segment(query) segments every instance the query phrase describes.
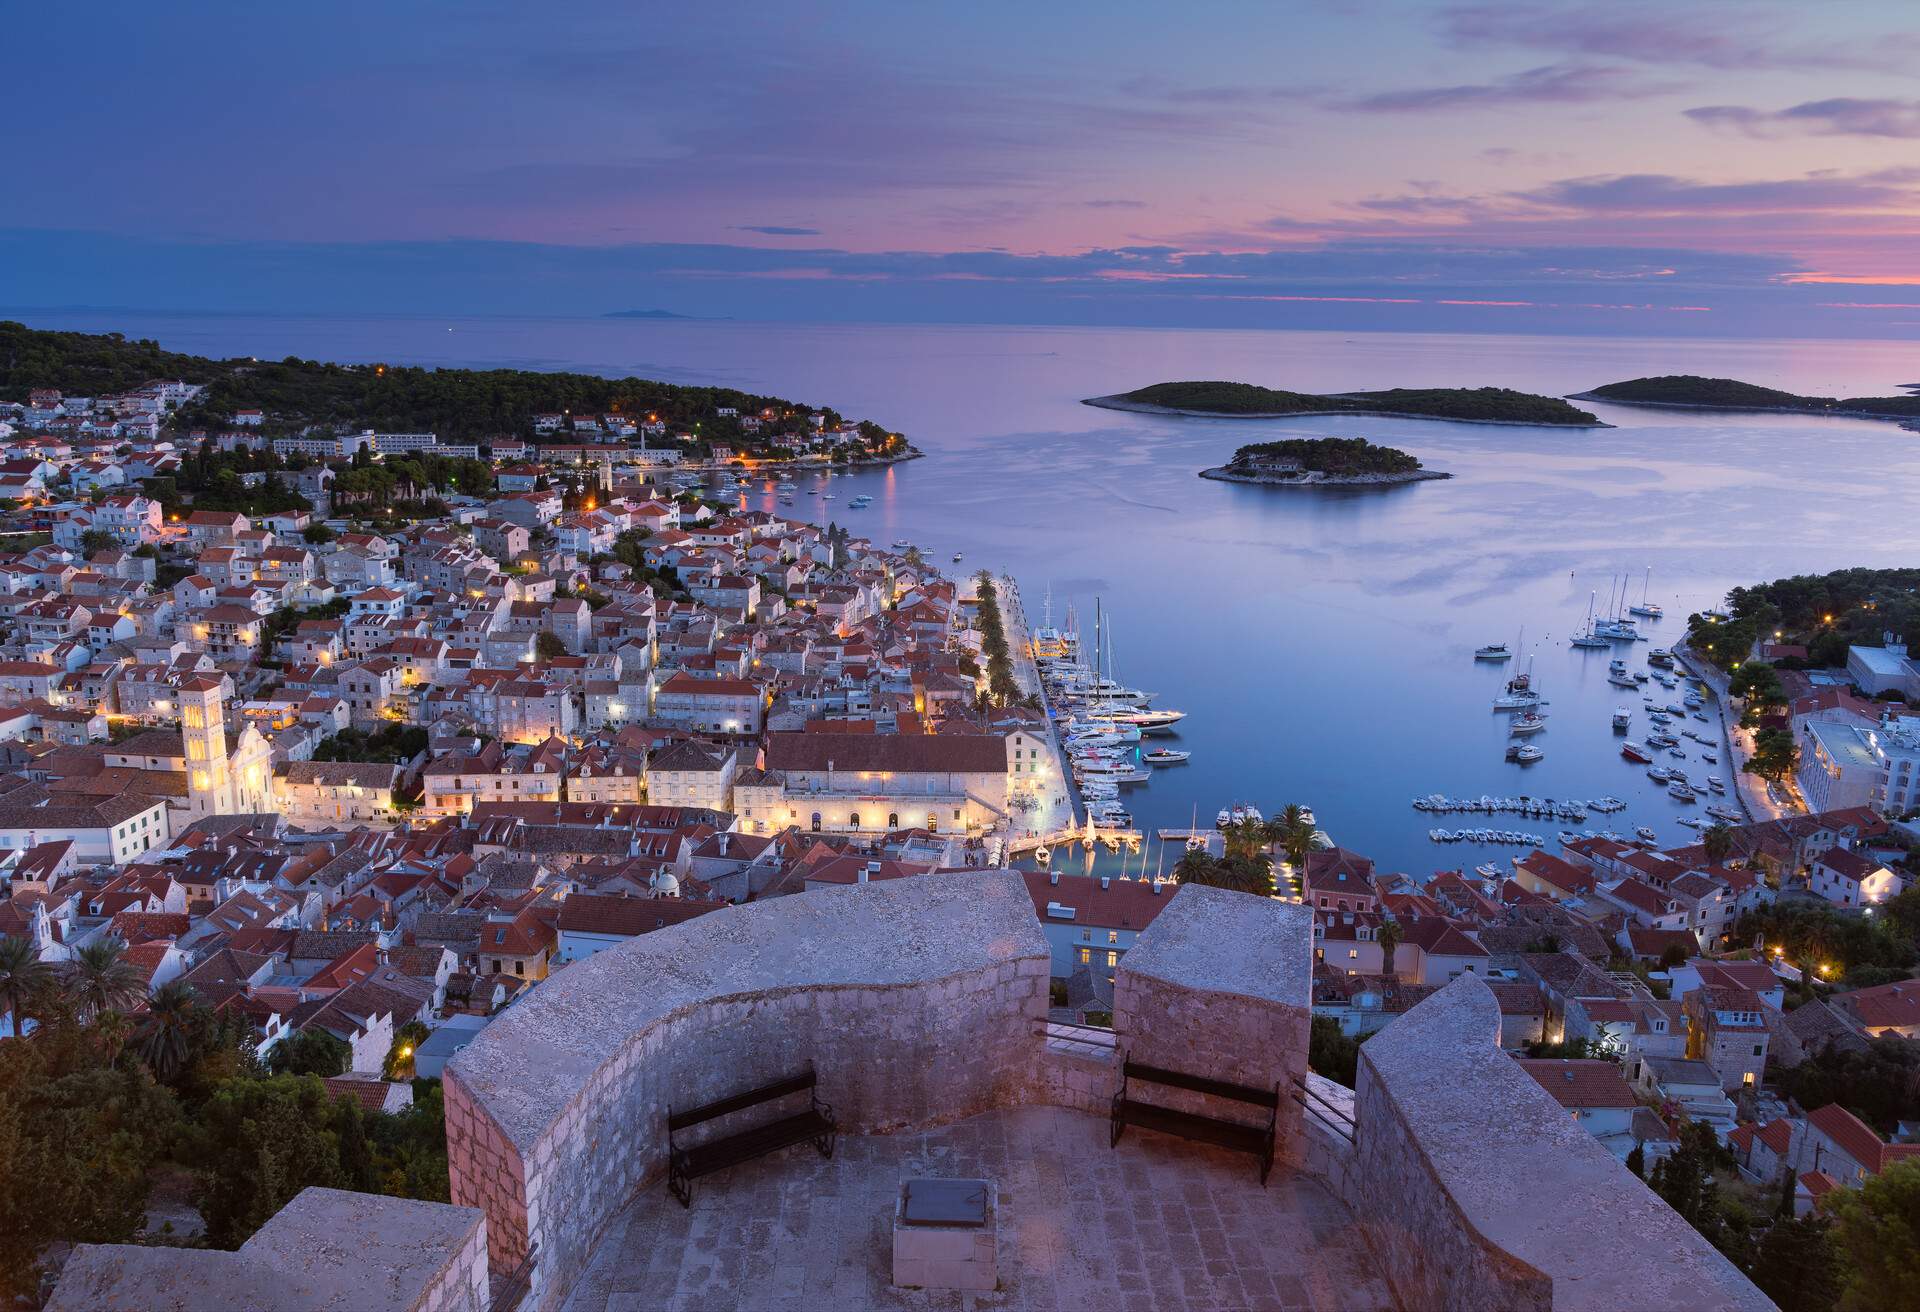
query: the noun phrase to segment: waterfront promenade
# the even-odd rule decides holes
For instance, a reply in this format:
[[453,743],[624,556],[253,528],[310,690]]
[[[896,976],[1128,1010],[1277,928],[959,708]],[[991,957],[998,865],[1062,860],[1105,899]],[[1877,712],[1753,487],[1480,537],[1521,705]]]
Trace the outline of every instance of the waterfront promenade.
[[1031,628],[1022,603],[1017,582],[1008,575],[996,575],[993,581],[999,603],[1015,681],[1024,695],[1037,697],[1046,715],[1046,733],[1052,757],[1053,775],[1044,806],[1023,816],[1023,826],[1036,833],[1051,836],[1075,829],[1083,820],[1072,783],[1071,772],[1032,649]]
[[1766,780],[1743,771],[1750,755],[1751,739],[1732,719],[1728,678],[1714,666],[1694,655],[1682,641],[1673,646],[1675,658],[1689,675],[1702,681],[1714,694],[1713,709],[1725,748],[1737,802],[1751,821],[1773,820],[1792,813],[1792,809],[1779,804]]

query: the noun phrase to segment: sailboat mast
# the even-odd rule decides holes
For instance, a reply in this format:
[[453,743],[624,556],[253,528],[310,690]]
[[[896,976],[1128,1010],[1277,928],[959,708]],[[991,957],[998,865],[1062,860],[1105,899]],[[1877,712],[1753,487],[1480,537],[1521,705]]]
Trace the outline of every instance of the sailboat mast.
[[1643,588],[1643,608],[1647,605],[1650,599],[1650,582],[1651,566],[1649,565],[1646,570],[1645,580]]

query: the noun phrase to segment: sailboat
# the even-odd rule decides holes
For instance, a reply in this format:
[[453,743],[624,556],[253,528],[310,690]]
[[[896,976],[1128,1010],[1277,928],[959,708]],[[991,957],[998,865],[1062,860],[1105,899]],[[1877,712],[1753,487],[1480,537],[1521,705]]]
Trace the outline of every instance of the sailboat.
[[1590,591],[1589,612],[1585,628],[1571,639],[1571,646],[1578,648],[1606,648],[1610,646],[1607,639],[1595,632],[1593,614],[1594,603],[1597,598],[1597,592]]
[[1629,607],[1630,614],[1656,619],[1662,618],[1664,614],[1663,608],[1650,600],[1650,573],[1652,568],[1648,565],[1643,590],[1643,599],[1640,604]]

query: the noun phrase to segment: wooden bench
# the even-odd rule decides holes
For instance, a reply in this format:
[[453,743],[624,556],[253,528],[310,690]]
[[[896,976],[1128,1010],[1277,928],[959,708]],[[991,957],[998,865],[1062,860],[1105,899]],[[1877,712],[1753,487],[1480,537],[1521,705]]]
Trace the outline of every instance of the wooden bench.
[[[1111,1104],[1110,1146],[1116,1147],[1128,1125],[1196,1140],[1251,1154],[1260,1160],[1260,1179],[1264,1188],[1274,1160],[1279,1090],[1257,1088],[1134,1062],[1123,1057],[1123,1081]],[[1267,1109],[1268,1115],[1265,1127],[1221,1119],[1196,1112],[1178,1110],[1128,1096],[1135,1083],[1168,1087]]]
[[[818,1098],[815,1073],[810,1066],[805,1072],[681,1112],[669,1111],[669,1191],[686,1207],[690,1207],[692,1180],[809,1140],[824,1157],[832,1158],[838,1126],[831,1107]],[[805,1109],[694,1145],[681,1144],[676,1136],[702,1123],[801,1094],[808,1095]]]

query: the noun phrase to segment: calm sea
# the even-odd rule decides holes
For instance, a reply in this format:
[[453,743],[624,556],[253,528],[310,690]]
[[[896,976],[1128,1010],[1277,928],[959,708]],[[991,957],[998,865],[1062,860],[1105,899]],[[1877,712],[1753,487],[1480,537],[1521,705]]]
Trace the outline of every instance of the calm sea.
[[[1855,565],[1912,564],[1920,550],[1920,435],[1865,421],[1675,415],[1593,406],[1616,429],[1578,432],[1360,418],[1272,421],[1166,420],[1085,408],[1078,399],[1171,379],[1224,378],[1305,390],[1490,384],[1558,395],[1649,373],[1719,374],[1814,395],[1883,394],[1920,379],[1920,348],[1908,343],[755,324],[597,320],[316,319],[37,312],[20,316],[37,325],[155,337],[172,348],[209,354],[581,370],[726,385],[829,404],[906,431],[929,458],[833,481],[834,502],[806,496],[791,510],[836,519],[883,542],[908,537],[934,555],[1012,571],[1035,621],[1050,588],[1057,620],[1071,603],[1089,630],[1096,596],[1112,620],[1117,673],[1189,715],[1176,741],[1194,757],[1126,795],[1141,824],[1180,827],[1231,802],[1310,803],[1334,838],[1391,868],[1423,873],[1509,854],[1511,849],[1434,847],[1410,798],[1428,793],[1621,797],[1633,805],[1607,826],[1647,825],[1680,842],[1682,808],[1621,759],[1607,719],[1622,704],[1645,732],[1639,698],[1606,684],[1607,653],[1567,647],[1589,604],[1624,573],[1636,601],[1646,579],[1670,618],[1650,628],[1659,646],[1679,636],[1684,616],[1748,581]],[[1361,436],[1408,450],[1456,478],[1391,489],[1304,492],[1217,484],[1194,476],[1244,442],[1281,434]],[[1520,639],[1549,702],[1543,761],[1526,768],[1504,762],[1505,721],[1489,705],[1511,668],[1475,664],[1475,646]],[[846,509],[858,490],[874,494],[870,510]],[[1689,774],[1705,773],[1690,742]]]

